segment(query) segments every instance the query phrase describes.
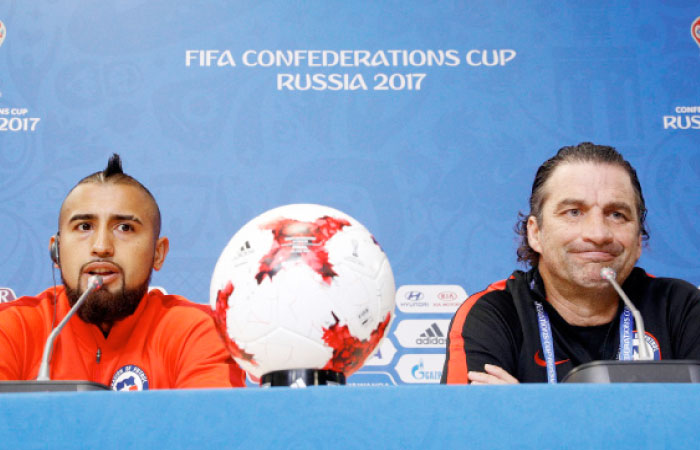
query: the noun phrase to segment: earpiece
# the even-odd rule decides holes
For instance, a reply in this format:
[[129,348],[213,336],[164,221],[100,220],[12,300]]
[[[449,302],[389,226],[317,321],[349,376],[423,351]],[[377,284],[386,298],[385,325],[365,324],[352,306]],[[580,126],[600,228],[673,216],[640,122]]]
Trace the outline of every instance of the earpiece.
[[51,245],[50,250],[50,255],[51,259],[56,265],[60,266],[59,247],[59,233],[57,232],[53,237],[54,239]]

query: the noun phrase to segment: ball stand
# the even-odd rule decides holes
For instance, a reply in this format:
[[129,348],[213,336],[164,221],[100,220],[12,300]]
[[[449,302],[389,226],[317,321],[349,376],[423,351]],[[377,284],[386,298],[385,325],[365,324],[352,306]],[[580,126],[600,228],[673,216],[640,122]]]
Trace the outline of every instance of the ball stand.
[[309,386],[326,385],[346,385],[345,375],[342,373],[328,370],[308,369],[289,369],[287,370],[280,370],[267,373],[261,377],[261,387],[286,387],[301,388]]

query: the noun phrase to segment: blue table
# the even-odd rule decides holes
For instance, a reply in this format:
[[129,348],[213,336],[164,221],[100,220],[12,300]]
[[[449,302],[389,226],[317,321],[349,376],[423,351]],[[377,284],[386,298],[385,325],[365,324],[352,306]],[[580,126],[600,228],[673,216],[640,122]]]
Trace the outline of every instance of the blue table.
[[[0,448],[44,448],[48,447],[115,448],[146,447],[161,449],[176,448],[410,448],[556,448],[567,447],[596,448],[697,448],[700,441],[700,385],[621,384],[617,385],[533,385],[496,387],[468,386],[322,387],[299,390],[284,388],[267,389],[153,391],[129,393],[101,392],[38,394],[3,394],[0,398]],[[636,405],[644,408],[641,415]]]

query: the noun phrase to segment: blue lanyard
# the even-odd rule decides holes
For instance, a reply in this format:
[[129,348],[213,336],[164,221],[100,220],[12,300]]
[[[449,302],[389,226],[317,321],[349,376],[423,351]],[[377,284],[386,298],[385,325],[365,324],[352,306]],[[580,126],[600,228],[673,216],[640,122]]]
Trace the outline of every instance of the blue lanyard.
[[[541,302],[534,301],[538,317],[538,324],[542,348],[546,364],[548,384],[557,384],[557,379],[554,348],[553,343],[553,337],[551,329],[551,325],[547,314]],[[633,360],[633,348],[632,341],[634,325],[634,319],[630,310],[625,306],[620,318],[620,337],[619,360]]]

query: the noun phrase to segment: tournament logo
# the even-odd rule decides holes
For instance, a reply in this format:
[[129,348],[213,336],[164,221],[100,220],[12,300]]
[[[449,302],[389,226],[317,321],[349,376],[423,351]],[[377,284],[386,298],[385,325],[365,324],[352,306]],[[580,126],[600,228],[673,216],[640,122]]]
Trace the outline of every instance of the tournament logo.
[[125,365],[116,371],[112,379],[111,388],[116,391],[141,391],[149,389],[149,385],[148,378],[143,370],[137,366],[133,365]]
[[0,45],[1,47],[5,39],[6,33],[6,28],[3,22],[0,19]]
[[[700,46],[700,17],[697,17],[694,21],[691,26],[691,35],[698,46]],[[0,38],[0,42],[1,44],[1,40]]]

